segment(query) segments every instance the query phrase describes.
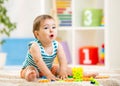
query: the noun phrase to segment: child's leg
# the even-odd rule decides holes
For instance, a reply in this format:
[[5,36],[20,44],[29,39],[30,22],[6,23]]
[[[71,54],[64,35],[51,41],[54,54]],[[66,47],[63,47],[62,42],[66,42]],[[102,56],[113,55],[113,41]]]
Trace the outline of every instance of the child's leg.
[[86,77],[91,78],[89,77],[94,77],[95,78],[98,74],[99,76],[98,72],[84,72],[84,75],[82,76]]
[[[52,68],[51,69],[52,75],[53,73],[56,77],[59,73],[59,65],[58,64],[54,64]],[[67,74],[70,76],[72,76],[72,68],[68,67],[67,68]]]
[[[53,65],[51,69],[52,70],[50,70],[53,75],[57,76],[59,68],[59,66],[57,65]],[[41,71],[39,74],[40,77],[44,76],[44,75]]]
[[51,69],[52,74],[56,76],[58,75],[59,67],[59,65],[55,64],[54,64]]
[[27,80],[28,81],[34,81],[38,76],[39,78],[39,74],[37,70],[37,69],[32,66],[30,66],[26,67],[26,68],[21,70],[21,78],[23,78]]

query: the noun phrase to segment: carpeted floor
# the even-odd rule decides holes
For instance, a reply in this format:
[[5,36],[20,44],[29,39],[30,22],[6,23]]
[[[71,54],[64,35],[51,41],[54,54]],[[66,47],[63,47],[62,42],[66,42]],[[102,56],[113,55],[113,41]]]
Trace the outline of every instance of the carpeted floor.
[[[33,82],[27,82],[26,80],[22,79],[19,77],[19,73],[20,67],[15,67],[17,68],[10,68],[0,69],[0,86],[96,86],[92,84],[91,85],[89,81],[77,82],[55,82],[41,83],[37,81]],[[120,70],[112,70],[110,71],[103,71],[98,74],[104,76],[107,76],[105,75],[109,76],[109,78],[99,79],[96,80],[101,84],[98,86],[120,86]]]

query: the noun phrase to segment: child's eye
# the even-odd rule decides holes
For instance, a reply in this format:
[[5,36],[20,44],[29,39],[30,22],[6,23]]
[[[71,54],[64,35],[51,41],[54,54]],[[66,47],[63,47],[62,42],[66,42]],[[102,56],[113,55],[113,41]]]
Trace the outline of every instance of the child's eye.
[[43,28],[46,29],[48,29],[48,27]]
[[52,29],[55,29],[57,27],[52,27]]

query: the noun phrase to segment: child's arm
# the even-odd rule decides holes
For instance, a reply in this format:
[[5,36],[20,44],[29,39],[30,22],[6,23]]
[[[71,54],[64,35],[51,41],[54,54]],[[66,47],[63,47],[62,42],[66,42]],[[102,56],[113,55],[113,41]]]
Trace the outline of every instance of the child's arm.
[[59,42],[58,46],[58,50],[57,54],[60,66],[60,69],[59,74],[60,78],[64,79],[67,78],[67,62],[66,57],[62,46]]
[[41,55],[40,52],[39,46],[35,43],[33,43],[30,48],[29,52],[30,52],[33,58],[33,59],[42,73],[48,78],[46,79],[55,80],[56,80],[56,78],[51,72],[48,68],[43,60]]

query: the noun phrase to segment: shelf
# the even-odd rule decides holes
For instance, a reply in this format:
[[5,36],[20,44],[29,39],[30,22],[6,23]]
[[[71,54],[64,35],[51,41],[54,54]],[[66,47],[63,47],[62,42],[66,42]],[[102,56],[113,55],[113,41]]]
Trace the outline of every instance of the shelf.
[[[78,61],[79,57],[78,52],[80,47],[91,45],[92,46],[98,46],[99,50],[100,50],[103,43],[106,43],[105,37],[106,33],[106,27],[104,27],[104,21],[103,21],[105,16],[103,15],[101,15],[105,11],[104,0],[90,0],[92,1],[85,0],[50,0],[53,1],[49,7],[51,6],[55,13],[52,13],[56,15],[54,17],[58,20],[57,22],[59,26],[58,27],[58,37],[63,41],[67,42],[68,46],[69,47],[72,61],[71,65],[81,65]],[[85,20],[88,18],[88,22],[90,17],[94,23],[93,22],[89,25],[83,25],[83,16]],[[88,15],[84,15],[84,11],[90,8],[90,10],[91,14],[87,16]],[[91,18],[91,15],[95,16],[93,17],[95,18]],[[98,67],[97,63],[94,67]],[[96,13],[94,12],[98,12],[96,17]],[[46,9],[51,9],[47,7]],[[106,63],[105,63],[102,65],[106,65]],[[67,1],[68,4],[66,4],[66,1]],[[99,67],[103,67],[105,66],[101,66]],[[101,9],[102,11],[102,12],[100,11]],[[60,4],[63,3],[65,4]],[[60,24],[62,23],[63,25]],[[52,6],[53,4],[53,8]],[[91,67],[93,67],[92,65]],[[47,3],[47,0],[46,1]],[[100,16],[99,14],[100,13]]]
[[58,30],[61,31],[67,31],[72,30],[72,27],[58,27]]
[[105,27],[76,27],[75,30],[105,30]]
[[77,30],[105,30],[105,27],[59,27],[58,30],[61,31],[66,31],[74,29]]

